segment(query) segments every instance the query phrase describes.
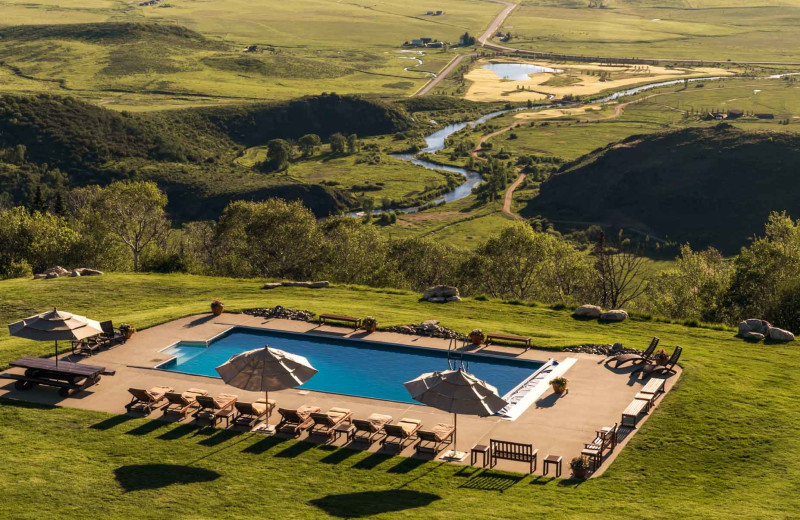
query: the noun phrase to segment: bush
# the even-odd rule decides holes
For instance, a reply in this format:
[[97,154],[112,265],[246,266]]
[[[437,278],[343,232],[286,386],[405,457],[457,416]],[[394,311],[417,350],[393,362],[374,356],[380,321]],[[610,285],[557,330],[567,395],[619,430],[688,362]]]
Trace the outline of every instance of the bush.
[[2,277],[5,279],[22,278],[31,278],[33,275],[33,270],[29,263],[25,259],[18,261],[12,261],[4,272]]

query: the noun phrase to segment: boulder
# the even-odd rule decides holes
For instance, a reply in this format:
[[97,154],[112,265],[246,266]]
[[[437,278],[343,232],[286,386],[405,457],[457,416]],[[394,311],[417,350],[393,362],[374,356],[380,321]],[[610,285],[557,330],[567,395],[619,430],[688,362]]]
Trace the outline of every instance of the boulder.
[[81,275],[81,274],[80,270],[76,269],[74,269],[70,274],[71,277],[80,277]]
[[45,279],[47,276],[47,275],[43,273],[38,273],[40,274],[35,274],[33,278],[35,280],[41,279]]
[[738,324],[739,335],[743,335],[748,332],[753,332],[765,335],[767,334],[768,330],[771,326],[770,323],[764,320],[756,319],[746,319]]
[[461,297],[459,296],[453,296],[446,298],[447,303],[448,302],[457,302],[462,301]]
[[793,333],[789,331],[775,327],[769,327],[767,333],[767,337],[771,340],[779,342],[787,342],[794,341],[795,337]]
[[310,282],[308,286],[310,288],[325,288],[329,287],[329,281],[317,281],[315,282]]
[[610,310],[605,312],[601,314],[599,319],[602,321],[613,322],[620,322],[624,321],[628,319],[628,315],[626,311],[620,309],[618,310]]
[[746,340],[752,342],[758,342],[762,341],[765,337],[765,335],[757,332],[746,332],[741,334],[741,337]]
[[624,352],[624,346],[620,343],[614,343],[610,348],[608,352],[610,353],[608,354],[619,354]]
[[[433,302],[460,301],[460,293],[457,287],[440,285],[438,286],[431,287],[425,290],[422,299]],[[450,300],[457,297],[458,300],[454,299]]]
[[274,289],[282,286],[283,285],[279,282],[273,282],[269,283],[265,283],[262,287],[262,289],[268,290],[270,289]]
[[328,281],[318,281],[314,282],[308,281],[284,281],[280,285],[291,287],[319,288],[326,288],[330,285]]
[[101,271],[96,269],[86,268],[81,268],[76,270],[79,271],[79,272],[81,276],[97,276],[105,274]]
[[602,313],[601,307],[594,305],[583,305],[574,310],[573,316],[578,318],[595,319],[599,318]]
[[49,273],[47,273],[44,275],[45,279],[49,279],[58,278],[61,276],[57,273],[53,272]]

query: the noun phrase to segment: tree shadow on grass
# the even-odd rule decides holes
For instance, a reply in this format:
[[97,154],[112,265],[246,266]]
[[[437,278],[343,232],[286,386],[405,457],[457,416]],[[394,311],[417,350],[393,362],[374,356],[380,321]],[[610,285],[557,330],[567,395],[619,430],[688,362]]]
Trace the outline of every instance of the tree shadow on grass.
[[114,471],[117,480],[126,492],[151,489],[158,489],[175,484],[187,484],[213,481],[221,476],[218,472],[206,469],[183,465],[157,464],[146,464],[142,465],[133,465],[121,466]]
[[309,501],[309,503],[319,508],[329,515],[341,518],[358,518],[369,517],[384,513],[399,511],[427,506],[442,498],[438,495],[410,490],[387,490],[385,491],[370,491],[327,496]]
[[257,455],[263,454],[273,448],[288,441],[288,439],[276,436],[264,436],[263,438],[251,445],[243,449],[242,452]]
[[461,488],[491,491],[498,491],[502,492],[510,488],[525,478],[524,475],[502,473],[490,470],[486,470],[476,475],[460,486]]
[[103,431],[109,430],[115,427],[135,419],[134,417],[126,415],[115,415],[117,416],[110,417],[99,422],[91,425],[90,428],[93,429]]

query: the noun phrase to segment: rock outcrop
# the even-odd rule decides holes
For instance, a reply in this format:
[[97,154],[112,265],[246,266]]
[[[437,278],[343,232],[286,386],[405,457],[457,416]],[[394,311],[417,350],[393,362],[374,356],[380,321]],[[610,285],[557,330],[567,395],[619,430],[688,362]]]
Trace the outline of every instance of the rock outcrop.
[[770,323],[764,320],[756,319],[746,319],[738,324],[739,335],[743,337],[747,333],[756,333],[766,335],[771,325]]
[[628,313],[624,310],[619,309],[615,310],[610,310],[605,312],[601,314],[599,318],[601,321],[612,322],[620,322],[624,321],[628,319]]
[[574,311],[573,316],[577,318],[592,319],[598,319],[602,315],[602,311],[601,307],[594,305],[590,305],[586,304],[579,307]]
[[313,320],[314,313],[306,310],[297,310],[285,308],[279,305],[272,308],[261,308],[247,309],[243,311],[243,314],[266,318],[275,318],[309,322]]
[[77,268],[70,270],[64,268],[60,266],[54,266],[40,273],[34,275],[34,279],[49,279],[63,277],[95,276],[103,275],[104,273],[99,270],[87,268]]
[[432,287],[425,290],[421,300],[437,303],[441,303],[461,301],[460,293],[458,288],[451,286],[440,285]]
[[272,289],[283,286],[290,287],[302,287],[315,289],[320,288],[326,288],[330,285],[329,281],[285,281],[279,282],[265,283],[262,287],[262,289]]
[[795,340],[795,337],[793,333],[787,330],[782,329],[775,327],[769,327],[767,331],[766,337],[773,341],[780,342],[790,342]]
[[419,324],[404,325],[389,327],[385,329],[388,332],[392,332],[404,334],[415,335],[448,339],[457,339],[462,336],[456,331],[439,325],[439,322],[435,320],[428,320]]

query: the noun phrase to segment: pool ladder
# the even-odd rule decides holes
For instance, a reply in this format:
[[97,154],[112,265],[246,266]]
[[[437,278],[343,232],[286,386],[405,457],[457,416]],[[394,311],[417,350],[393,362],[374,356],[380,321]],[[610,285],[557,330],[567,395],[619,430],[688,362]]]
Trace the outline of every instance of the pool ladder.
[[[449,342],[447,354],[447,359],[450,370],[455,370],[462,369],[469,372],[469,362],[464,357],[464,350],[467,346],[467,342],[465,339],[451,338]],[[459,348],[459,340],[461,344]]]

